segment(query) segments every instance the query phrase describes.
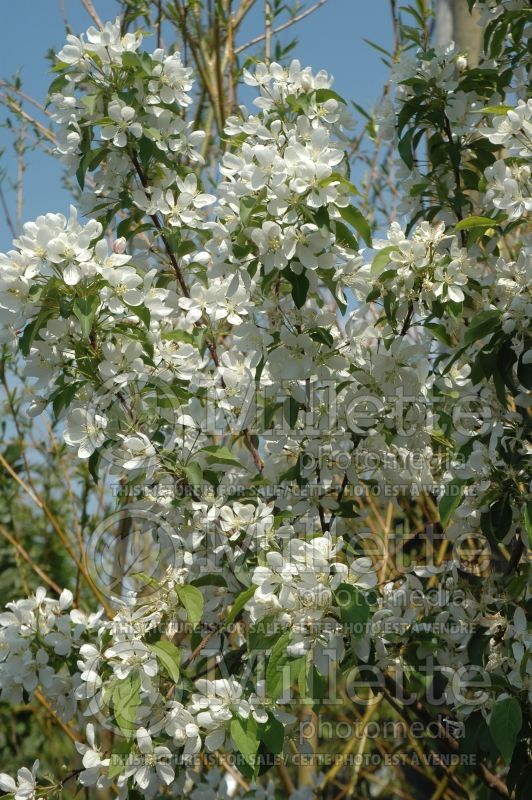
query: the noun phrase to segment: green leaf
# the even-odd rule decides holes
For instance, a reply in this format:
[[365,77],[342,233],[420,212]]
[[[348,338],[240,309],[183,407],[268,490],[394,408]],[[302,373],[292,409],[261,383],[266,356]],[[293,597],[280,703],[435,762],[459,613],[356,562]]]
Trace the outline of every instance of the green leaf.
[[124,304],[133,314],[137,316],[146,328],[149,329],[150,325],[151,314],[148,308],[141,304],[133,306],[128,304],[124,302]]
[[85,106],[87,112],[90,116],[94,115],[97,101],[98,101],[98,94],[93,94],[91,95],[85,95],[80,98],[80,102]]
[[227,581],[222,575],[214,573],[209,574],[205,574],[200,577],[193,580],[190,584],[198,587],[205,586],[216,586],[227,587]]
[[523,513],[524,519],[524,526],[528,539],[528,544],[531,549],[532,547],[532,501],[525,504]]
[[112,694],[112,700],[115,720],[126,739],[130,739],[134,736],[136,729],[135,722],[137,709],[140,703],[140,691],[141,683],[139,673],[136,671],[130,673],[128,677],[118,683],[115,687]]
[[345,246],[355,251],[358,251],[358,240],[353,236],[348,227],[339,221],[335,221],[335,232],[336,240],[340,245]]
[[286,631],[277,641],[272,649],[268,662],[266,672],[266,689],[268,697],[272,700],[278,699],[283,693],[285,686],[286,675],[288,674],[286,667],[288,660],[286,649],[290,641],[290,632]]
[[353,499],[348,500],[342,501],[338,504],[338,508],[336,512],[336,516],[345,519],[353,519],[359,517],[359,513],[355,507]]
[[122,64],[129,69],[134,70],[140,68],[142,64],[141,60],[138,54],[133,52],[124,52],[122,55]]
[[80,322],[83,338],[89,339],[100,302],[99,297],[95,295],[91,296],[79,297],[74,300],[73,307],[73,313]]
[[488,309],[478,314],[471,322],[464,335],[464,344],[470,344],[479,339],[483,338],[494,331],[498,326],[500,320],[501,312],[495,309]]
[[230,728],[231,736],[238,750],[241,754],[246,762],[254,771],[258,766],[257,752],[259,747],[258,728],[257,723],[251,714],[245,721],[238,718],[231,719]]
[[258,208],[258,204],[256,198],[247,196],[242,198],[241,199],[239,204],[240,208],[240,218],[244,226],[249,225],[249,220],[254,210],[254,209]]
[[362,592],[356,587],[347,583],[341,583],[335,593],[335,598],[340,611],[340,617],[343,624],[350,629],[355,637],[363,635],[365,628],[370,616],[370,608],[368,603]]
[[309,212],[310,216],[313,217],[315,224],[321,229],[323,226],[328,232],[331,228],[331,221],[329,213],[325,206],[320,206],[317,210],[313,212]]
[[524,352],[520,357],[518,362],[517,371],[517,375],[518,379],[522,386],[528,390],[532,390],[532,363],[525,363],[524,358]]
[[512,697],[498,701],[494,706],[490,716],[489,727],[492,736],[495,743],[506,763],[510,762],[513,751],[515,747],[518,735],[522,725],[522,713],[520,705],[517,699]]
[[114,751],[111,755],[109,766],[107,772],[108,778],[113,779],[121,774],[124,770],[128,759]]
[[159,582],[154,578],[144,572],[140,571],[132,573],[132,577],[134,577],[138,580],[142,581],[146,586],[150,586],[154,588],[159,588]]
[[103,159],[108,152],[108,148],[104,146],[95,149],[91,149],[91,140],[90,129],[88,126],[83,129],[84,131],[81,148],[83,154],[79,162],[76,172],[76,176],[79,186],[83,191],[85,183],[85,176],[88,171],[93,171]]
[[230,611],[227,616],[225,621],[225,625],[231,624],[238,616],[247,602],[254,594],[257,587],[253,585],[244,590],[238,595],[233,604]]
[[351,206],[337,208],[344,220],[356,229],[370,248],[372,245],[371,230],[367,221],[360,211],[353,206]]
[[52,404],[55,417],[58,418],[62,410],[69,407],[77,392],[85,383],[81,381],[77,381],[62,387],[51,396]]
[[309,96],[305,94],[302,94],[297,97],[294,95],[288,95],[285,99],[286,104],[288,105],[293,112],[298,113],[301,111],[304,113],[307,113],[309,104]]
[[511,504],[508,497],[504,497],[491,505],[489,511],[489,531],[494,537],[496,541],[500,542],[505,538],[511,527],[513,517]]
[[330,89],[323,88],[315,91],[315,96],[316,102],[320,103],[324,103],[328,100],[333,99],[345,105],[346,101],[339,94],[334,91]]
[[180,243],[177,248],[177,255],[181,258],[195,251],[196,249],[196,245],[193,241],[189,240],[185,240]]
[[343,186],[348,189],[351,194],[360,195],[360,193],[356,186],[349,180],[344,176],[338,173],[334,172],[333,173],[319,182],[319,186],[327,186],[332,184],[339,183]]
[[456,224],[455,229],[456,231],[467,230],[474,228],[491,227],[498,224],[495,220],[486,217],[480,216],[472,216],[462,220]]
[[179,679],[180,650],[174,644],[166,640],[162,640],[148,645],[149,649],[154,653],[161,666],[176,684]]
[[188,486],[200,486],[203,481],[203,472],[199,464],[195,463],[191,463],[183,467],[183,471],[187,480]]
[[331,294],[342,314],[345,314],[348,306],[336,296],[337,286],[333,280],[334,274],[334,270],[318,269],[317,271],[320,278],[325,286]]
[[284,404],[284,417],[290,429],[291,430],[295,430],[300,409],[304,408],[304,406],[296,401],[293,397],[289,397]]
[[276,619],[275,615],[269,615],[254,624],[250,626],[248,630],[248,648],[250,652],[271,650],[279,636],[281,627],[279,623]]
[[291,292],[294,303],[298,309],[302,308],[305,303],[310,285],[309,281],[304,272],[300,274],[295,274],[290,268],[286,268],[282,273],[290,283],[292,288]]
[[[522,779],[525,769],[529,774],[524,776],[526,782],[524,785],[529,787],[532,786],[532,764],[529,763],[527,742],[522,740],[518,743],[513,752],[510,768],[506,777],[506,784],[511,796],[517,800],[521,800],[518,793],[514,794],[514,791],[518,786]],[[525,796],[526,800],[529,800],[529,792]]]
[[454,479],[447,485],[444,493],[439,502],[439,511],[440,521],[442,528],[446,528],[454,511],[458,508],[462,500],[465,482],[461,479]]
[[332,348],[334,343],[333,337],[329,331],[325,328],[321,327],[315,327],[317,328],[312,328],[307,331],[311,338],[316,342],[321,343],[325,345],[330,348]]
[[208,453],[208,462],[211,464],[218,463],[233,466],[244,467],[241,463],[234,455],[228,447],[224,446],[215,446],[202,447],[202,451]]
[[508,111],[513,110],[511,106],[501,105],[499,106],[488,106],[482,109],[479,109],[476,113],[488,114],[503,115],[507,114]]
[[295,674],[297,686],[299,691],[300,699],[304,701],[309,697],[309,688],[307,682],[308,665],[307,664],[307,658],[306,656],[296,660],[300,662],[299,667],[293,667],[291,662],[291,673]]
[[175,589],[180,601],[185,609],[190,623],[195,627],[200,621],[202,616],[204,604],[203,596],[200,590],[192,585],[188,584],[186,585],[176,585]]
[[380,251],[379,251],[373,260],[371,268],[371,276],[378,276],[382,271],[386,267],[390,261],[389,257],[391,252],[398,250],[397,246],[393,245],[382,248]]
[[430,322],[425,322],[424,327],[432,332],[436,339],[447,346],[451,346],[452,342],[450,337],[445,328],[443,324]]
[[51,315],[51,309],[43,309],[34,320],[27,325],[19,339],[19,347],[23,356],[28,356],[31,348],[31,345],[35,337],[41,328],[45,326],[46,322]]
[[307,678],[309,696],[317,700],[322,700],[326,698],[328,693],[328,682],[327,677],[323,676],[316,667],[317,666],[312,665]]
[[268,721],[261,732],[260,737],[268,749],[268,751],[274,754],[279,754],[283,751],[284,735],[284,728],[283,724],[272,716],[270,716]]
[[93,479],[95,484],[98,484],[98,469],[99,463],[101,459],[101,453],[99,450],[95,450],[91,455],[88,460],[87,464],[89,473]]
[[108,769],[108,778],[115,778],[123,772],[128,763],[128,757],[131,752],[132,744],[128,742],[120,742],[113,747],[113,752],[111,753],[110,762]]
[[495,758],[497,755],[497,750],[487,724],[481,712],[477,711],[472,713],[465,722],[464,729],[464,735],[460,738],[459,743],[460,753],[466,753],[487,754]]
[[412,169],[414,162],[414,157],[412,149],[412,138],[416,128],[409,128],[400,140],[398,146],[399,153],[403,161],[408,167],[410,169]]

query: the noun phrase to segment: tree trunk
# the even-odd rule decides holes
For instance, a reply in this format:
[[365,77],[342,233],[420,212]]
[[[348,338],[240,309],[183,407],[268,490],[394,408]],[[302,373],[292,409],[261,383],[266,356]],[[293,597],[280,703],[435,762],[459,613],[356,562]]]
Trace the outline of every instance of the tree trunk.
[[444,46],[453,40],[460,51],[467,52],[470,66],[477,66],[482,48],[482,40],[483,32],[479,22],[479,14],[476,9],[470,14],[467,0],[437,0],[436,11],[436,22],[435,37],[437,46]]

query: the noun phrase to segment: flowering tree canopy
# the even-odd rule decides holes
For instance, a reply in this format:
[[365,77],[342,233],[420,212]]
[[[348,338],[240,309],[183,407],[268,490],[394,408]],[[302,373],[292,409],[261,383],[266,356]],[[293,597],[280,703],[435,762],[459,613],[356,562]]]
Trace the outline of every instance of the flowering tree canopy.
[[[363,716],[362,734],[350,737],[336,756],[363,755],[370,723],[391,714],[423,726],[420,753],[460,755],[460,767],[443,771],[443,794],[392,794],[387,748],[370,779],[360,775],[360,763],[347,771],[345,796],[413,796],[515,796],[524,800],[531,783],[532,638],[527,628],[532,507],[530,498],[531,256],[529,232],[532,101],[527,100],[529,3],[481,1],[485,48],[477,67],[452,45],[434,49],[422,24],[400,27],[389,86],[372,122],[372,134],[393,153],[389,189],[397,201],[397,219],[366,209],[350,174],[351,114],[326,73],[285,60],[248,63],[241,78],[256,99],[224,116],[213,106],[219,161],[207,160],[211,136],[190,112],[197,95],[194,70],[179,50],[152,49],[140,30],[124,32],[121,19],[71,36],[56,57],[48,107],[56,129],[56,153],[80,187],[78,208],[28,221],[0,261],[0,316],[4,346],[23,368],[30,417],[47,413],[94,486],[113,495],[114,508],[80,539],[58,531],[78,569],[78,581],[64,588],[49,581],[22,599],[10,600],[0,618],[0,701],[15,705],[38,699],[73,740],[79,766],[65,775],[42,775],[37,764],[0,774],[0,790],[20,800],[62,792],[67,779],[114,797],[337,797],[340,762],[319,762],[319,720]],[[312,768],[295,771],[289,759],[307,757]]]

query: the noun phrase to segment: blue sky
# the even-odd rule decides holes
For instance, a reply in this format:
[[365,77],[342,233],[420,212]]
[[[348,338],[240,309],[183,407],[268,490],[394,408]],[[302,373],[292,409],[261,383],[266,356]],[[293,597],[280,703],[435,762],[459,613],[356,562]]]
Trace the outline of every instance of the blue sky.
[[[316,70],[323,68],[335,76],[335,88],[343,96],[365,106],[372,106],[379,97],[387,72],[378,53],[363,41],[367,38],[389,49],[391,41],[391,25],[388,0],[331,0],[295,27],[299,42],[292,55]],[[64,25],[60,10],[60,0],[19,0],[4,11],[0,36],[0,77],[9,77],[20,70],[24,91],[43,102],[51,78],[46,54],[49,48],[60,49],[64,38]],[[61,167],[49,158],[35,151],[29,155],[25,182],[24,219],[29,220],[46,211],[68,212],[69,196],[60,183]],[[76,33],[85,30],[91,23],[79,0],[64,0],[70,24]],[[0,129],[0,147],[6,148],[0,164],[12,174],[14,163],[10,139],[5,130]],[[114,18],[118,6],[113,0],[93,0],[102,20]],[[250,14],[243,35],[255,35],[262,30],[259,14],[262,4],[258,2],[257,11]],[[9,249],[11,237],[4,218],[0,213],[0,252]],[[292,38],[290,30],[284,39]]]

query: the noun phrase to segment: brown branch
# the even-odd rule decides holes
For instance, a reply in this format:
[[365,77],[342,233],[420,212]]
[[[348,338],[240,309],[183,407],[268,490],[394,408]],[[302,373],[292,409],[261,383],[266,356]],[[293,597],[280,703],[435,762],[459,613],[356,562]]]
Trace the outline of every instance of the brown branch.
[[190,655],[182,664],[182,668],[188,667],[201,652],[211,639],[220,632],[220,629],[217,627],[207,633],[202,639]]
[[37,700],[71,740],[73,742],[78,742],[83,741],[82,737],[60,718],[47,699],[43,695],[40,690],[36,690],[33,695]]
[[[169,258],[173,267],[180,286],[185,297],[190,297],[190,295],[184,276],[166,235],[165,235],[163,226],[157,215],[158,214],[149,215],[160,234],[162,240]],[[247,443],[252,455],[255,465],[260,473],[263,469],[263,463],[258,451],[253,442],[251,432],[246,427],[244,434]],[[135,153],[131,152],[130,155],[140,181],[144,189],[149,192],[149,185],[146,177]],[[215,342],[206,339],[206,344],[215,365],[218,368],[220,364]],[[196,326],[201,326],[201,321],[197,320]],[[223,388],[226,388],[222,377],[221,382]]]
[[289,773],[285,763],[280,761],[277,765],[277,771],[282,784],[289,795],[293,794],[295,792],[296,788]]
[[[461,200],[462,190],[460,170],[459,164],[456,164],[450,153],[451,165],[455,180],[457,197],[457,206],[454,210],[459,222],[463,220],[463,215],[461,209]],[[444,114],[444,126],[448,141],[451,149],[455,146],[453,140],[452,128],[448,117]],[[466,232],[462,230],[460,233],[460,237],[462,246],[465,247],[467,242]]]
[[233,767],[222,753],[216,751],[216,756],[219,761],[221,765],[235,780],[246,792],[250,790],[250,785],[245,780],[242,776],[240,772]]
[[[185,297],[191,297],[180,267],[170,245],[162,224],[156,214],[149,214],[160,235],[182,291]],[[130,152],[130,156],[140,181],[145,191],[149,192],[149,185],[137,157],[134,152]]]
[[214,31],[214,59],[216,82],[216,90],[218,102],[221,129],[223,129],[225,122],[225,113],[224,90],[222,75],[221,56],[220,28],[219,21],[219,15],[216,10],[213,29]]
[[91,18],[94,22],[99,28],[104,28],[103,24],[91,0],[81,0],[82,4]]

